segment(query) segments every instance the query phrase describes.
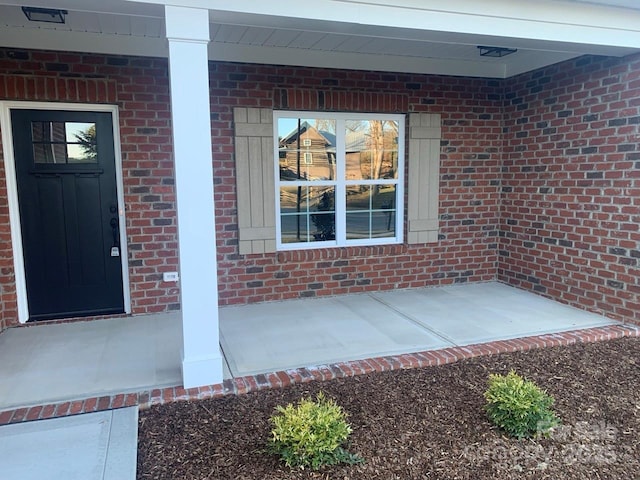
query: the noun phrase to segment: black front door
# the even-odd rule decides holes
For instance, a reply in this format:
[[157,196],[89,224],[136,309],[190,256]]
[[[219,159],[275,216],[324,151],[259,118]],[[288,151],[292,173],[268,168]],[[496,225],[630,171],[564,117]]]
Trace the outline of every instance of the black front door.
[[119,227],[112,120],[111,113],[26,110],[13,110],[11,114],[26,283],[30,320],[71,317],[123,312],[124,308],[119,236]]

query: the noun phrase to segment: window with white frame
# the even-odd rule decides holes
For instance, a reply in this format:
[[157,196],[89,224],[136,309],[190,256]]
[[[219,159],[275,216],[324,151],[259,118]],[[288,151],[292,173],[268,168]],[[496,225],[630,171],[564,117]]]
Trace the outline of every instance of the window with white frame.
[[274,116],[275,141],[276,231],[277,248],[281,250],[338,246],[402,243],[403,226],[404,142],[404,115],[275,111]]

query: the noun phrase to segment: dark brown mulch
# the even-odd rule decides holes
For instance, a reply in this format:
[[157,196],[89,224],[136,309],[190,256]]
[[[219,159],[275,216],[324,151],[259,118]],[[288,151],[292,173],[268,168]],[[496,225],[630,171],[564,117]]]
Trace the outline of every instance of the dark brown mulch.
[[[141,413],[139,429],[138,479],[279,479],[538,479],[640,479],[640,339],[622,339],[613,341],[554,348],[471,359],[444,366],[383,373],[302,385],[213,400],[177,403],[154,407]],[[348,449],[363,456],[367,462],[362,465],[333,467],[319,472],[290,470],[264,451],[270,428],[268,420],[276,405],[295,401],[323,390],[345,408],[354,431]],[[508,438],[491,426],[483,410],[483,394],[489,372],[506,373],[511,369],[538,383],[556,398],[555,408],[564,425],[549,439],[519,441]]]

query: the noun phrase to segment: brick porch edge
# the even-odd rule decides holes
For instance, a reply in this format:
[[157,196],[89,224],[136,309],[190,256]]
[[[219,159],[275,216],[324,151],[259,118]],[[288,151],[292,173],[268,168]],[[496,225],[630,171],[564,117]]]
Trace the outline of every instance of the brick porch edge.
[[376,372],[441,365],[473,357],[541,348],[609,340],[626,337],[640,337],[640,326],[628,325],[612,325],[608,326],[484,343],[458,347],[358,360],[248,376],[225,380],[220,384],[184,390],[181,386],[155,389],[134,393],[125,393],[8,410],[0,412],[0,425],[100,411],[138,405],[140,409],[146,409],[151,406],[170,402],[214,398],[245,393],[272,388],[281,388],[289,385],[314,381],[322,381]]

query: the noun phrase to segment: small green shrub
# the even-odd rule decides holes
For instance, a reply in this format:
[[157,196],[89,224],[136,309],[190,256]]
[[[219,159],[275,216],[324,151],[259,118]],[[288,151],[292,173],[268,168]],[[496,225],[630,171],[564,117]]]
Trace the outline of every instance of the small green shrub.
[[320,393],[316,396],[316,401],[309,399],[301,399],[297,405],[289,404],[285,407],[277,406],[276,413],[270,419],[273,425],[272,436],[269,441],[269,451],[278,454],[288,467],[309,467],[316,470],[324,466],[333,465],[341,463],[354,464],[363,462],[362,458],[357,455],[347,452],[342,446],[352,431],[351,427],[346,421],[346,414],[340,406]]
[[524,379],[513,371],[506,375],[490,374],[489,379],[489,387],[484,395],[487,402],[485,408],[491,421],[510,435],[518,438],[529,437],[536,435],[546,435],[550,429],[559,424],[559,420],[551,409],[555,399],[534,383]]

